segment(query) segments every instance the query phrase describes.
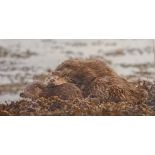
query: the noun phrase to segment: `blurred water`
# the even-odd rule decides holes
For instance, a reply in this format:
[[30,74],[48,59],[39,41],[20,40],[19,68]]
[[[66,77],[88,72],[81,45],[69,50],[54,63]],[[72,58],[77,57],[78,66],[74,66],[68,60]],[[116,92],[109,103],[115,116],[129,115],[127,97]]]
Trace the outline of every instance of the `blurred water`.
[[19,94],[17,93],[8,93],[10,92],[2,94],[0,96],[0,101],[3,102],[3,105],[6,101],[8,104],[11,103],[12,101],[16,101],[20,99]]

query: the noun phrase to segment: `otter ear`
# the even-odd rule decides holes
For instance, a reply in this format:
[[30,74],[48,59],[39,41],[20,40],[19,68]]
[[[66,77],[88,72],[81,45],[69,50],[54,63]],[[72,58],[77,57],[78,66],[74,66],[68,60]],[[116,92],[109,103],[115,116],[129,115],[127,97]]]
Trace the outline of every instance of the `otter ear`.
[[37,87],[41,89],[44,87],[44,84],[43,84],[39,82],[36,82],[31,84],[36,87],[37,89]]

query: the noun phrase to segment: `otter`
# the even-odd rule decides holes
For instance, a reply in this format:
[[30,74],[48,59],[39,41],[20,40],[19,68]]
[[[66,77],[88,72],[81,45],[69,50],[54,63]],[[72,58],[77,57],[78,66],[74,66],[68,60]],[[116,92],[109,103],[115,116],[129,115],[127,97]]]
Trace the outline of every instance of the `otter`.
[[58,96],[60,99],[65,100],[74,100],[76,98],[82,98],[83,96],[80,89],[74,84],[72,83],[64,83],[60,85],[50,85],[50,84],[46,87],[44,89],[41,95],[42,96],[47,98],[53,96]]
[[23,91],[23,92],[20,93],[20,97],[25,98],[36,99],[40,97],[41,97],[42,92],[45,87],[45,85],[39,82],[34,82],[34,83],[27,85]]
[[33,100],[38,98],[41,97],[48,98],[54,96],[58,96],[60,99],[65,100],[72,100],[76,98],[82,98],[83,96],[80,89],[74,84],[72,83],[67,82],[63,79],[58,77],[59,76],[53,76],[49,81],[45,81],[48,83],[39,83],[39,82],[28,85],[20,95],[21,97],[33,99]]
[[83,91],[84,97],[91,97],[100,98],[101,100],[106,102],[111,101],[116,102],[127,101],[138,102],[140,97],[142,99],[147,98],[147,93],[144,89],[140,89],[130,82],[129,82],[125,79],[121,77],[108,66],[104,61],[97,59],[85,59],[87,60],[71,59],[73,60],[68,60],[58,66],[55,73],[64,78],[68,81],[73,83],[75,84]]

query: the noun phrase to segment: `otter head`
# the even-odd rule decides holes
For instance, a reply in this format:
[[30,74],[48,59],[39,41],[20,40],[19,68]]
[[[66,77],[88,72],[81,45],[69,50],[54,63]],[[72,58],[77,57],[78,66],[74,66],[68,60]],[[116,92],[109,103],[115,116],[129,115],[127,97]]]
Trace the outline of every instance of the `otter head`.
[[44,85],[39,83],[33,83],[27,86],[26,87],[23,91],[24,92],[20,93],[20,97],[34,99],[40,97],[43,91],[44,87]]
[[53,73],[52,74],[47,77],[49,78],[47,78],[45,83],[47,87],[48,85],[52,86],[55,86],[60,85],[66,83],[66,80],[58,75],[59,74]]

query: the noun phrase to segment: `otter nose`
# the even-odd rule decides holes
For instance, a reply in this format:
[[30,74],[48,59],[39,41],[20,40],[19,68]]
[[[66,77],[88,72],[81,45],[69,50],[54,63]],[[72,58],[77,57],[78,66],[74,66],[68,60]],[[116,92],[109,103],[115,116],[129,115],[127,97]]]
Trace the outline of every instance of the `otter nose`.
[[51,77],[50,82],[53,82],[57,79],[55,77]]
[[20,93],[20,97],[25,97],[24,93],[22,93],[24,92]]
[[55,84],[56,80],[53,76],[52,79],[51,77],[48,81],[47,79],[47,84]]

